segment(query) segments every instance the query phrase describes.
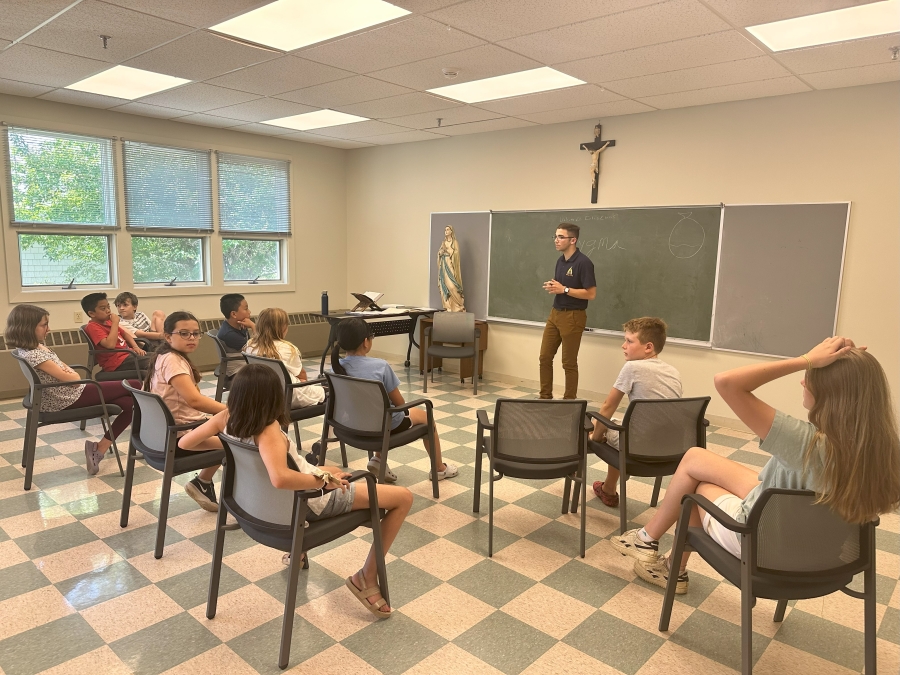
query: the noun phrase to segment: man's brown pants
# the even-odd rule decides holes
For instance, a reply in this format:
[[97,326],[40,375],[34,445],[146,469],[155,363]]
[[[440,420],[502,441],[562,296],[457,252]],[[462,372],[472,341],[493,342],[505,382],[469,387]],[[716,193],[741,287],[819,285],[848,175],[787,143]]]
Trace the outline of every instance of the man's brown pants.
[[540,369],[540,399],[553,399],[553,361],[561,344],[562,346],[562,363],[565,374],[565,388],[564,399],[577,399],[578,377],[577,357],[582,337],[586,324],[586,310],[573,310],[561,311],[553,308],[544,329],[539,359]]

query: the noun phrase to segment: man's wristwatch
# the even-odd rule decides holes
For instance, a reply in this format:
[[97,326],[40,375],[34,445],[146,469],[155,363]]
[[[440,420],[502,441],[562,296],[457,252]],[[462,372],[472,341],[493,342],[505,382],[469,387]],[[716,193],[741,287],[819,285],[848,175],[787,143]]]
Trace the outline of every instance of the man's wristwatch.
[[569,287],[564,287],[564,293],[568,295],[570,290]]

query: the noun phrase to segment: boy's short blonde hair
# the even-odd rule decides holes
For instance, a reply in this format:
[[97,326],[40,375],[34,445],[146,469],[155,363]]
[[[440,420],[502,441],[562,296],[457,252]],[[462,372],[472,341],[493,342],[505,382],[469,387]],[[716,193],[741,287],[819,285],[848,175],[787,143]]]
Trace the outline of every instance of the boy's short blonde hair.
[[661,353],[665,345],[667,334],[667,325],[665,321],[656,317],[643,317],[630,320],[623,325],[624,331],[633,333],[637,336],[641,344],[652,343],[657,354]]

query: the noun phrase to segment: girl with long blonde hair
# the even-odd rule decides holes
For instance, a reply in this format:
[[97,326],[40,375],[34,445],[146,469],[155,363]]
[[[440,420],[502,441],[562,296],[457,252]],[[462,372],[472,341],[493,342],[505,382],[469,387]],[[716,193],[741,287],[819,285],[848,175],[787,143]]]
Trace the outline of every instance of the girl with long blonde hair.
[[[290,374],[293,383],[304,382],[309,379],[302,363],[302,356],[298,348],[286,339],[289,326],[288,314],[282,308],[266,308],[258,315],[254,337],[249,340],[243,351],[247,354],[281,360]],[[295,388],[291,404],[293,408],[305,407],[322,403],[325,399],[325,391],[321,385],[311,385]]]
[[[715,388],[741,421],[760,438],[760,449],[773,456],[759,473],[703,448],[692,448],[686,453],[669,485],[664,501],[646,526],[612,538],[610,543],[620,552],[635,559],[634,572],[648,582],[664,588],[673,562],[658,554],[658,539],[678,520],[682,496],[692,492],[706,497],[738,522],[745,523],[758,496],[768,488],[804,489],[816,492],[819,503],[827,505],[845,522],[863,524],[900,506],[900,437],[887,378],[877,359],[845,337],[829,337],[801,357],[742,367],[716,375]],[[802,405],[808,410],[807,420],[793,418],[760,400],[753,392],[767,382],[804,370]],[[740,536],[720,524],[695,506],[690,525],[703,528],[712,539],[738,558],[741,554]],[[687,553],[680,562],[675,593],[687,592]]]

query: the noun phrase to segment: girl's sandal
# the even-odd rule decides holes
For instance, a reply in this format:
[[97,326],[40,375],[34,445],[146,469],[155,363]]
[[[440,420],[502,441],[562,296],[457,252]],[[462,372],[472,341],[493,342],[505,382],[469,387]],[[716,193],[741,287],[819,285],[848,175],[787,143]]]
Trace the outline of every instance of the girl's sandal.
[[382,612],[380,608],[388,604],[383,597],[372,603],[368,602],[368,597],[381,593],[380,589],[377,585],[360,590],[356,586],[353,582],[352,576],[345,579],[345,584],[369,612],[382,619],[390,617],[391,612]]
[[[301,560],[303,564],[302,567],[304,569],[309,569],[309,561],[306,553],[302,553]],[[282,563],[286,566],[290,566],[290,553],[285,553],[282,557]]]

